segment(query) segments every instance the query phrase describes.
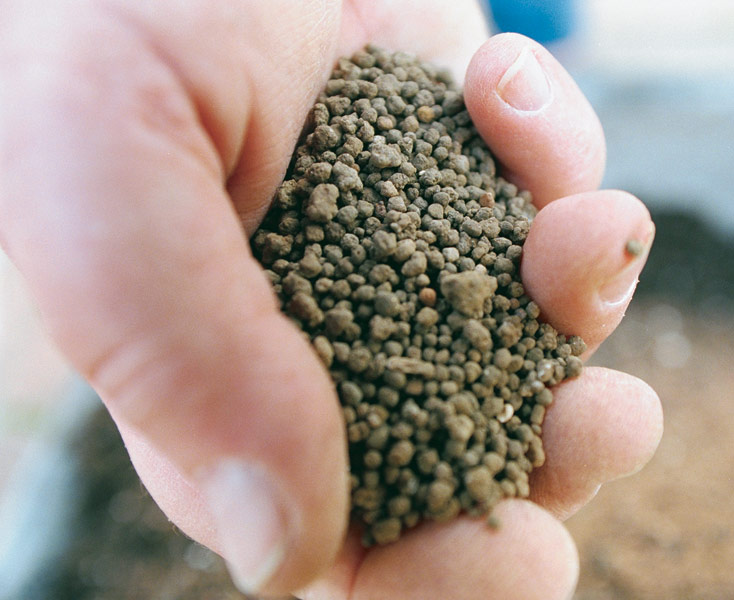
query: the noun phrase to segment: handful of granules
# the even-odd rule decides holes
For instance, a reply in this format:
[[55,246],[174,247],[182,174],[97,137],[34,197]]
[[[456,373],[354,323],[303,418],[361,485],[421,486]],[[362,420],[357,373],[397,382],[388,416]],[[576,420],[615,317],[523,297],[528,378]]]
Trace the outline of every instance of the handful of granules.
[[370,46],[350,59],[342,58],[312,110],[305,140],[296,150],[288,175],[278,191],[271,210],[252,240],[253,250],[269,274],[284,311],[301,327],[332,376],[341,404],[348,435],[353,517],[365,524],[364,545],[389,543],[423,519],[448,521],[462,512],[486,516],[501,498],[529,496],[529,473],[545,461],[540,428],[553,395],[548,388],[580,373],[584,342],[578,337],[567,338],[539,320],[539,307],[526,296],[519,275],[522,247],[535,212],[529,194],[496,176],[494,159],[472,124],[462,98],[447,75],[405,53],[390,53]]

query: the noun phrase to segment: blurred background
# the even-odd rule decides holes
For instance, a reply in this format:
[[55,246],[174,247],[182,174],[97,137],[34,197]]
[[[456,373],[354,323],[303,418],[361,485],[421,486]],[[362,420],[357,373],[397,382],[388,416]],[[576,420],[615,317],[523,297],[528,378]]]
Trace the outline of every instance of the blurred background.
[[[635,476],[605,486],[593,502],[567,523],[579,547],[582,569],[576,600],[734,600],[734,319],[734,3],[729,0],[577,0],[493,0],[490,14],[498,29],[523,32],[546,44],[573,74],[599,114],[608,139],[608,167],[604,186],[629,190],[648,204],[657,226],[657,238],[626,320],[594,357],[594,363],[627,371],[648,381],[662,397],[666,429],[659,451],[648,467]],[[170,598],[237,599],[219,559],[175,531],[150,500],[132,471],[121,443],[95,397],[66,366],[45,337],[17,274],[4,256],[0,255],[0,600]]]

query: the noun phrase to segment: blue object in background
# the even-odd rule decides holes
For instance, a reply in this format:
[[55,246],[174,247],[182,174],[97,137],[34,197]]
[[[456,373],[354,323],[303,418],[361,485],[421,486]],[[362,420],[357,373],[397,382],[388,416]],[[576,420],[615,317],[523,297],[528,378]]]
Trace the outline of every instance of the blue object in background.
[[493,21],[500,32],[517,32],[532,38],[543,44],[560,40],[567,37],[574,32],[577,24],[577,0],[488,0],[489,10]]

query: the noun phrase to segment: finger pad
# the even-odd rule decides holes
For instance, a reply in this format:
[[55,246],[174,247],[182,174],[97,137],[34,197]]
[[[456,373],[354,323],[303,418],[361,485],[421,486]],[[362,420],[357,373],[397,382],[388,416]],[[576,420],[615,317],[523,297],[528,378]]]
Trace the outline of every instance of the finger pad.
[[543,440],[546,452],[546,463],[532,475],[531,498],[548,508],[555,515],[565,519],[593,497],[601,484],[638,471],[652,456],[661,438],[663,429],[662,409],[656,393],[644,382],[630,375],[598,367],[587,367],[580,378],[566,382],[555,389],[555,401],[548,413],[544,426]]
[[634,196],[614,189],[573,195],[552,203],[538,213],[524,245],[521,272],[523,283],[530,297],[540,306],[543,318],[566,335],[580,335],[590,347],[597,346],[612,332],[624,314],[629,298],[624,302],[604,302],[599,295],[602,286],[629,267],[633,282],[644,265],[645,257],[635,257],[626,252],[626,243],[630,240],[648,240],[653,226],[647,208]]
[[501,523],[498,529],[492,529],[482,520],[462,518],[447,525],[427,523],[410,533],[401,542],[372,550],[363,562],[355,583],[353,600],[370,600],[380,598],[423,599],[430,598],[452,598],[458,600],[494,598],[516,598],[547,600],[566,598],[574,587],[578,572],[578,559],[573,541],[562,525],[543,509],[529,502],[512,500],[497,505],[494,513]]

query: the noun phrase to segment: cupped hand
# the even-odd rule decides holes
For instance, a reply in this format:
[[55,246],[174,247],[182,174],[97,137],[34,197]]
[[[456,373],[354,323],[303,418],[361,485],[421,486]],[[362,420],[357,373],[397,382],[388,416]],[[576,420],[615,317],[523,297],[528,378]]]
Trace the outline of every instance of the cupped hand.
[[[482,16],[473,2],[389,2],[269,1],[214,4],[197,0],[148,3],[116,0],[48,3],[5,0],[0,31],[0,242],[25,276],[57,345],[98,391],[118,424],[137,470],[160,506],[183,531],[224,555],[240,588],[271,593],[299,592],[308,599],[423,598],[565,598],[572,591],[578,566],[573,544],[559,521],[588,501],[603,482],[637,470],[649,458],[662,432],[658,398],[644,383],[618,372],[589,368],[579,379],[560,385],[543,429],[547,463],[533,475],[533,501],[507,500],[496,509],[502,525],[496,532],[466,517],[447,525],[423,524],[390,546],[364,551],[353,532],[344,537],[349,517],[345,441],[338,403],[328,376],[300,334],[279,312],[267,280],[249,252],[247,237],[261,218],[284,171],[305,117],[336,58],[371,42],[453,66],[466,65],[485,37]],[[503,164],[508,178],[532,191],[541,209],[526,243],[521,275],[549,321],[566,333],[584,336],[593,349],[614,329],[628,304],[653,234],[650,217],[637,199],[618,191],[596,191],[604,165],[604,141],[598,121],[574,83],[545,50],[519,35],[494,36],[475,53],[466,75],[466,101],[477,127]],[[643,247],[642,257],[625,250],[630,239]]]

